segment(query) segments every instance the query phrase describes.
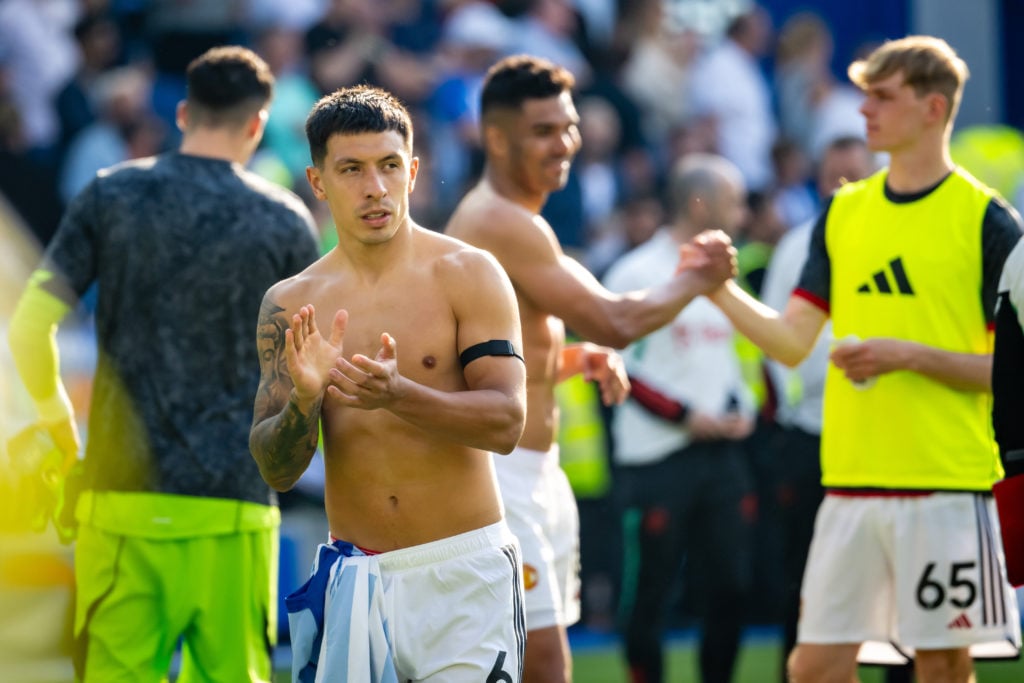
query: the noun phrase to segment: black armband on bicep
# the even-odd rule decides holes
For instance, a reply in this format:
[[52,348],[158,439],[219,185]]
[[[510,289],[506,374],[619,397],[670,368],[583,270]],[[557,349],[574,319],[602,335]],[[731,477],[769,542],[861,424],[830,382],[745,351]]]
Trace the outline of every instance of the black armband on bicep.
[[460,362],[463,367],[467,366],[471,362],[484,356],[513,356],[525,362],[522,356],[516,352],[511,342],[506,340],[489,340],[489,341],[478,343],[464,350],[459,357]]

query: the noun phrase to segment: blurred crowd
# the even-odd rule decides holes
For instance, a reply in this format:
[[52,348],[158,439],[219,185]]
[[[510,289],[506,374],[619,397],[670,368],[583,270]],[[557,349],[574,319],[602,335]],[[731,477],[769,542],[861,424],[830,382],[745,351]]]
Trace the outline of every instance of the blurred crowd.
[[414,198],[414,215],[422,224],[440,229],[480,166],[476,109],[478,90],[484,71],[500,56],[520,52],[538,53],[570,68],[579,83],[577,95],[584,145],[567,189],[553,197],[545,211],[567,249],[575,251],[594,272],[601,272],[619,253],[644,240],[663,219],[660,194],[666,171],[681,154],[716,150],[740,166],[757,207],[743,233],[770,241],[814,213],[818,203],[810,184],[812,164],[828,139],[860,132],[859,92],[833,78],[831,29],[810,13],[791,17],[776,31],[766,10],[741,2],[722,2],[717,14],[692,23],[661,0],[296,0],[284,3],[267,0],[151,0],[5,0],[0,11],[0,190],[44,245],[57,226],[64,205],[101,167],[175,147],[174,108],[184,94],[184,68],[193,57],[214,44],[237,43],[252,47],[269,62],[278,80],[271,118],[254,169],[314,202],[306,189],[304,119],[318,96],[357,81],[379,84],[400,96],[417,118],[416,151],[426,169]]
[[[310,164],[303,125],[310,108],[323,94],[361,81],[379,85],[400,96],[414,116],[420,170],[410,212],[417,223],[440,230],[481,169],[477,97],[486,70],[501,56],[524,52],[542,55],[570,69],[577,79],[576,100],[583,144],[566,188],[551,196],[543,212],[566,249],[600,278],[624,254],[649,239],[668,219],[664,194],[669,171],[685,154],[720,153],[743,174],[747,208],[732,238],[740,245],[745,284],[756,294],[773,248],[787,232],[817,216],[823,200],[816,187],[815,171],[825,150],[837,140],[863,137],[860,91],[833,73],[832,27],[813,13],[799,13],[774,23],[769,8],[738,0],[724,0],[698,22],[662,0],[12,0],[0,1],[0,194],[43,246],[54,233],[66,204],[102,167],[175,148],[180,136],[174,121],[175,106],[184,97],[185,67],[196,56],[215,44],[247,44],[266,60],[276,75],[276,90],[263,144],[252,163],[253,169],[305,198],[320,226],[323,250],[332,245],[331,217],[310,193],[304,169]],[[618,526],[619,509],[608,501],[611,484],[575,459],[570,436],[562,448],[571,477],[579,484],[583,519],[584,617],[591,626],[608,626],[614,615],[621,553],[608,551],[609,523]],[[775,482],[768,439],[779,389],[764,378],[760,356],[742,356],[762,421],[751,438],[750,460],[759,495]],[[1004,132],[1000,148],[1018,150],[1002,184],[986,179],[1012,199],[1024,174],[1024,142],[1017,131]],[[758,581],[778,581],[782,561],[770,534],[758,534],[755,544],[766,569]],[[567,427],[606,424],[577,405],[590,399],[564,396]],[[980,157],[991,136],[968,140],[960,152]],[[775,618],[781,608],[777,597],[769,597],[754,617]],[[599,446],[601,465],[614,472],[611,439]],[[840,55],[846,63],[859,55]]]

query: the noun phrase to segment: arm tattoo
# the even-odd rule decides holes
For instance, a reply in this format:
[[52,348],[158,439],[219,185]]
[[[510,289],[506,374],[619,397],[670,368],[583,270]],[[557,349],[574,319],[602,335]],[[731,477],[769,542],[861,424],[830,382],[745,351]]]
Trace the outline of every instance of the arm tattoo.
[[288,327],[284,309],[266,298],[261,307],[257,333],[257,341],[261,370],[260,385],[255,399],[254,420],[250,435],[250,449],[265,480],[277,488],[289,488],[307,467],[317,446],[320,411],[320,402],[316,403],[305,416],[292,398],[292,381],[288,373],[285,355],[285,331]]

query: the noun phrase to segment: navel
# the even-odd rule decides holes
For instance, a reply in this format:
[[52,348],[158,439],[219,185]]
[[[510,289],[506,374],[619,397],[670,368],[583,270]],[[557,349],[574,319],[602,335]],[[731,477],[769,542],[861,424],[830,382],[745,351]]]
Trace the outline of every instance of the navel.
[[397,497],[393,495],[389,497],[390,504],[391,502],[392,507],[397,507],[398,505],[398,499]]

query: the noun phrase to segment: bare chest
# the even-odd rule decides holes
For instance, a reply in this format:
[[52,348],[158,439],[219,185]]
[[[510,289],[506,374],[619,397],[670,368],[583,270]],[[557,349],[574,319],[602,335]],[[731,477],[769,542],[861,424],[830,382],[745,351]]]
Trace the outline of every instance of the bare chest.
[[381,336],[386,333],[395,339],[399,372],[405,376],[429,385],[436,385],[436,378],[448,375],[457,361],[457,325],[449,303],[441,290],[429,281],[412,280],[394,284],[348,291],[343,288],[324,300],[325,310],[346,309],[349,315],[343,343],[344,357],[351,358],[355,353],[375,358],[381,348]]

